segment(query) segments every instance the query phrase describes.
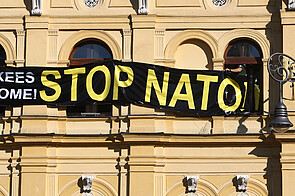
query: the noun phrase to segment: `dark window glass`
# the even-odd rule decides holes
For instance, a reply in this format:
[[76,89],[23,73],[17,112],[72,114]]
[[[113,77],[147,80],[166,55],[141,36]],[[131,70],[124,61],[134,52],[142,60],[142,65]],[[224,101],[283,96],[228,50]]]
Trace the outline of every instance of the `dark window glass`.
[[260,57],[260,54],[257,48],[254,46],[248,43],[245,43],[244,48],[245,52],[244,50],[244,56],[247,57],[258,57],[256,58]]
[[246,41],[239,41],[229,45],[228,50],[226,54],[226,57],[254,57],[256,58],[261,57],[261,54],[257,48],[253,43]]
[[93,58],[112,58],[112,57],[108,50],[104,47],[100,45],[94,44],[96,45],[92,45],[93,51]]
[[109,51],[104,47],[100,45],[96,44],[87,44],[78,48],[75,52],[72,57],[74,59],[85,59],[102,58],[110,58],[112,57]]
[[111,59],[112,57],[112,53],[109,47],[104,43],[100,41],[91,39],[89,40],[85,40],[77,44],[74,48],[71,54],[69,59],[70,61],[70,66],[74,66],[86,64],[95,62],[96,61],[107,59]]
[[236,44],[229,48],[229,49],[226,55],[228,57],[242,57],[243,55],[243,50],[242,43],[238,43]]
[[84,45],[78,48],[72,57],[73,59],[82,58],[92,58],[91,55],[91,45],[93,44],[86,44],[88,45]]

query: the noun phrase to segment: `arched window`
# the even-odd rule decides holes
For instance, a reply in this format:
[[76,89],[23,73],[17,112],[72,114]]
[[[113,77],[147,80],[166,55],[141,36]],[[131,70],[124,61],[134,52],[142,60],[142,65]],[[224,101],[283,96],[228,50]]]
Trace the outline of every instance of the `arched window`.
[[260,64],[261,62],[262,53],[260,47],[255,43],[251,41],[245,40],[241,40],[239,41],[235,41],[229,44],[229,45],[226,50],[225,55],[225,64]]
[[263,80],[262,69],[262,52],[258,44],[250,40],[244,39],[240,40],[235,40],[230,43],[225,52],[224,57],[225,61],[224,68],[234,69],[238,67],[243,67],[243,77],[239,77],[243,80],[248,83],[247,90],[247,95],[246,102],[250,111],[250,112],[258,114],[261,113],[262,107],[262,96],[263,88],[262,90],[263,85],[262,84]]
[[75,45],[75,46],[73,50],[70,55],[70,66],[80,65],[95,62],[100,60],[109,59],[113,58],[112,53],[109,47],[104,43],[100,41],[96,40],[88,39],[90,40],[85,40]]
[[[71,53],[69,58],[70,62],[70,66],[75,66],[82,65],[95,62],[98,61],[108,59],[112,59],[113,57],[112,53],[109,47],[103,42],[99,40],[89,39],[80,42],[74,46],[74,48]],[[108,116],[112,115],[112,105],[110,104],[103,104],[96,102],[94,104],[88,105],[71,106],[67,107],[67,115],[70,116]]]

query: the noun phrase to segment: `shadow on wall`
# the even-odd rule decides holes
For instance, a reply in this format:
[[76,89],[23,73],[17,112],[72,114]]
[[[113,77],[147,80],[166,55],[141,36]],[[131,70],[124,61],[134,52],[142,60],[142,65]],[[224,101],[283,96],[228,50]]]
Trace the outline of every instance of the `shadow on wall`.
[[248,132],[248,128],[242,123],[248,118],[246,117],[242,117],[239,121],[239,126],[237,128],[237,133],[240,134],[246,134]]
[[[266,26],[266,37],[269,41],[270,45],[270,55],[276,52],[282,52],[283,50],[282,28],[281,24],[280,11],[282,7],[282,3],[286,4],[287,5],[288,4],[288,0],[279,1],[273,0],[269,0],[266,8],[271,15],[271,19],[270,21]],[[278,102],[279,98],[279,92],[278,94],[279,85],[278,83],[271,79],[269,81],[269,112],[272,113],[274,112],[274,109]],[[263,56],[265,57],[263,58],[269,58],[267,57]],[[266,101],[268,100],[264,100],[264,102]],[[269,73],[264,73],[267,74]]]
[[288,0],[283,0],[283,1],[286,6],[287,8],[288,6]]
[[266,184],[269,194],[269,195],[282,196],[281,189],[282,176],[281,172],[280,153],[281,149],[280,144],[275,138],[274,134],[271,134],[267,136],[262,134],[259,138],[263,140],[263,143],[250,152],[249,155],[255,155],[256,157],[267,158],[267,163],[266,168],[264,168],[265,173],[263,177],[265,178],[267,182]]
[[25,5],[27,10],[31,13],[32,7],[32,0],[24,0]]
[[136,14],[138,9],[139,9],[138,0],[130,0],[130,3],[132,4],[132,8],[135,10]]

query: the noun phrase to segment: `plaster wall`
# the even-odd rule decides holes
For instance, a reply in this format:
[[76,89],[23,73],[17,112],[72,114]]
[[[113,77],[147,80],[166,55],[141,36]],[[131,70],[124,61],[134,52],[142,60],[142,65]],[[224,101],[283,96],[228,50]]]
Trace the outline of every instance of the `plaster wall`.
[[[266,61],[273,52],[281,51],[293,55],[294,12],[281,9],[286,7],[285,2],[270,0],[231,0],[221,7],[214,6],[211,0],[149,0],[149,15],[137,15],[138,2],[131,0],[101,0],[96,8],[88,8],[82,0],[43,0],[42,16],[31,16],[31,1],[8,1],[0,0],[0,43],[7,53],[7,66],[35,66],[66,67],[69,63],[69,56],[74,46],[82,40],[92,38],[103,41],[111,48],[114,58],[125,61],[137,61],[178,68],[223,70],[224,52],[231,41],[242,38],[252,40],[260,46],[263,54],[263,115],[247,117],[235,117],[215,116],[205,117],[183,116],[178,114],[135,105],[125,106],[113,106],[113,117],[67,117],[66,107],[27,106],[6,108],[5,115],[0,120],[0,195],[80,195],[79,179],[85,174],[94,176],[92,195],[173,196],[188,195],[182,180],[187,176],[199,175],[197,195],[222,195],[226,196],[239,194],[232,182],[237,174],[244,174],[249,176],[247,195],[292,195],[292,179],[294,178],[293,151],[294,134],[281,135],[271,134],[269,128],[270,116],[276,103],[277,87],[269,78],[266,67]],[[285,84],[284,94],[288,98],[292,97],[292,89]],[[290,111],[295,106],[291,99],[285,101]],[[295,123],[294,114],[290,113],[291,121]]]

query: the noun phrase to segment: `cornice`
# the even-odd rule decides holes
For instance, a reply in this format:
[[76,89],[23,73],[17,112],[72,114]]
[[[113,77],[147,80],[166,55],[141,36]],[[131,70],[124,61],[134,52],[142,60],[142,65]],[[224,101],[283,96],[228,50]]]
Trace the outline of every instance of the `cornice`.
[[[181,145],[200,146],[205,145],[216,146],[251,146],[261,144],[265,142],[265,138],[268,138],[270,134],[247,134],[243,135],[231,134],[205,135],[187,134],[175,134],[153,133],[131,133],[109,134],[81,134],[77,135],[63,134],[12,134],[4,135],[0,136],[0,142],[3,144],[14,144],[19,145],[23,144],[28,145],[42,144],[46,145],[65,144],[76,146],[74,145],[118,145],[139,145],[137,144],[146,145]],[[266,142],[269,144],[275,141]]]

